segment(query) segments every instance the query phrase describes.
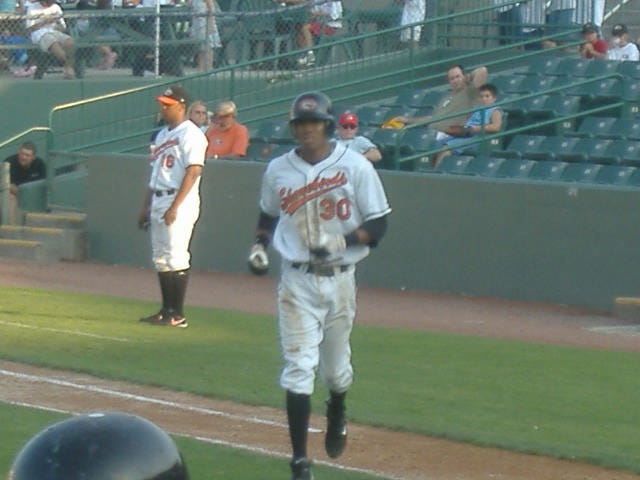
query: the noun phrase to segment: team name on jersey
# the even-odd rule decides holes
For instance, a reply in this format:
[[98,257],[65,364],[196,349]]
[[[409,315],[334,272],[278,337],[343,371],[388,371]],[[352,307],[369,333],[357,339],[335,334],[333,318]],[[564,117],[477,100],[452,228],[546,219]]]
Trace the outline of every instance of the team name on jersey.
[[171,138],[159,145],[153,154],[153,159],[154,161],[165,151],[170,148],[178,145],[179,143],[179,139],[175,138]]
[[282,211],[290,215],[294,215],[295,211],[307,202],[316,198],[330,191],[340,187],[347,183],[347,177],[344,171],[339,171],[332,177],[317,177],[311,182],[298,189],[293,190],[290,188],[280,188],[279,195],[281,199],[280,206]]

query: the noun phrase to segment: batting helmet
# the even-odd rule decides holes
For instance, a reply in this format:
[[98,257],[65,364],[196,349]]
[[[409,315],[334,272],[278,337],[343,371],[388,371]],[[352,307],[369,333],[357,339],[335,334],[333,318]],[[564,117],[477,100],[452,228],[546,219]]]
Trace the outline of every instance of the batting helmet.
[[137,416],[121,413],[112,412],[86,414],[64,420],[49,426],[31,438],[18,454],[11,467],[8,480],[109,480],[113,479],[128,480],[188,480],[188,473],[181,455],[173,441],[163,430],[149,421]]
[[295,98],[292,104],[290,114],[290,123],[309,119],[314,120],[324,120],[326,125],[326,135],[332,135],[335,129],[335,121],[332,110],[332,103],[330,98],[325,94],[318,91],[314,91],[304,93]]

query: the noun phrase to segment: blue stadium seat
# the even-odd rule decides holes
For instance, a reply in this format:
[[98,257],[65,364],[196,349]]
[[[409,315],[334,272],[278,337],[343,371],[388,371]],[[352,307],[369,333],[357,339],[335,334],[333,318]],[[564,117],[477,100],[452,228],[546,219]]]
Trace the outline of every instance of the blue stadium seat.
[[636,187],[640,187],[640,168],[637,168],[629,177],[627,180],[626,184],[627,186]]
[[541,91],[549,88],[552,82],[552,78],[544,76],[531,75],[523,78],[519,86],[522,90],[522,92],[528,92],[532,93]]
[[251,142],[267,143],[290,144],[294,143],[294,140],[291,136],[288,121],[266,120],[259,124],[256,134],[251,137]]
[[577,130],[574,132],[565,132],[564,135],[567,136],[582,138],[610,138],[610,131],[618,119],[614,117],[597,117],[588,117],[584,118]]
[[640,141],[640,118],[618,118],[612,127],[608,138],[619,138]]
[[559,160],[569,162],[590,162],[592,157],[604,158],[603,155],[605,151],[611,142],[611,140],[594,138],[578,138],[571,151],[564,151],[556,154],[556,158]]
[[529,159],[509,158],[505,158],[495,173],[495,176],[499,178],[524,179],[528,178],[531,170],[537,162]]
[[640,62],[629,61],[631,62],[618,62],[619,64],[617,68],[616,72],[633,79],[640,79]]
[[567,57],[560,60],[556,63],[547,67],[545,71],[547,76],[580,76],[584,75],[592,61],[591,59]]
[[595,179],[603,165],[583,163],[574,163],[568,165],[563,171],[560,177],[561,180],[566,182],[589,183],[595,183]]
[[411,128],[406,130],[401,138],[399,146],[401,156],[407,156],[426,151],[434,148],[435,137],[436,133],[432,129],[416,128]]
[[617,72],[618,67],[621,62],[616,60],[601,60],[590,62],[585,72],[584,71],[584,76],[590,77],[601,76],[609,74],[613,74]]
[[563,172],[569,164],[565,162],[555,161],[537,161],[529,173],[528,178],[532,180],[551,181],[559,180]]
[[519,158],[526,157],[528,152],[537,152],[540,145],[546,137],[539,135],[516,134],[509,143],[507,147],[502,150],[497,150],[492,153],[496,156],[499,156],[505,158]]
[[608,141],[610,142],[602,152],[593,152],[589,154],[589,160],[596,163],[610,164],[614,165],[619,164],[635,166],[640,165],[640,142],[635,140],[616,139]]
[[505,159],[501,158],[482,156],[476,156],[478,157],[473,157],[465,167],[463,173],[469,175],[474,175],[488,177],[495,177],[499,168]]
[[382,160],[376,164],[379,167],[390,169],[396,169],[400,150],[400,140],[405,131],[397,129],[377,128],[371,138],[372,142],[378,147],[382,155]]
[[373,106],[365,105],[357,108],[354,113],[358,116],[359,124],[379,127],[388,117],[388,108],[377,106]]
[[496,86],[499,94],[500,95],[507,93],[528,93],[530,90],[523,90],[520,86],[526,77],[519,76],[507,74],[499,75],[491,78],[490,83]]
[[545,138],[538,146],[537,151],[527,152],[526,153],[525,157],[536,160],[544,160],[546,161],[557,160],[560,155],[573,152],[573,151],[578,139],[560,136],[551,136]]
[[394,107],[398,106],[405,107],[417,107],[421,106],[421,102],[426,93],[425,89],[404,88],[399,91],[397,95],[393,100],[387,101],[382,103],[383,106],[388,107]]
[[463,174],[466,168],[469,163],[473,158],[472,156],[467,156],[452,155],[445,157],[438,163],[433,170],[434,173],[451,174]]
[[595,178],[595,183],[609,185],[627,185],[631,176],[638,170],[637,167],[612,165],[603,165]]

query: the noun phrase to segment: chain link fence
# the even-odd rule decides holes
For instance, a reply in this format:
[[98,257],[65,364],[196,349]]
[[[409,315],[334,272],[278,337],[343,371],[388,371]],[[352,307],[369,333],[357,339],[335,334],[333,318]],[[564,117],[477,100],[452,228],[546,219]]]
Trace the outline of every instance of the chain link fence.
[[[18,77],[41,78],[45,75],[65,74],[79,78],[109,75],[158,76],[179,76],[247,63],[251,70],[301,70],[405,49],[426,46],[433,48],[483,48],[520,38],[506,38],[509,24],[495,22],[500,11],[489,9],[474,15],[436,25],[428,22],[428,18],[493,4],[488,0],[479,2],[434,0],[426,1],[424,10],[409,12],[396,0],[350,0],[338,1],[316,0],[290,5],[272,0],[181,0],[171,1],[121,0],[117,6],[110,0],[80,0],[73,3],[61,3],[61,19],[41,27],[47,30],[58,28],[70,37],[73,47],[68,49],[63,36],[59,41],[68,59],[51,50],[43,51],[41,31],[33,25],[50,18],[51,6],[44,10],[17,6],[10,12],[0,14],[0,66],[5,73]],[[367,34],[387,31],[373,39],[362,39],[340,44],[341,40],[357,38]],[[73,65],[73,75],[64,69],[67,61]],[[336,42],[340,45],[329,49],[322,46]],[[270,58],[284,54],[284,58]]]

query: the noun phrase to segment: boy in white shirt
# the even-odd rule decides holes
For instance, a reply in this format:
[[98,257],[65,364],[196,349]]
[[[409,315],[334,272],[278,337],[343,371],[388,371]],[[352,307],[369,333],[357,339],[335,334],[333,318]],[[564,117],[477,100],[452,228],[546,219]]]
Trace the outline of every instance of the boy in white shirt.
[[637,46],[633,42],[629,42],[627,26],[623,24],[615,24],[612,29],[612,37],[610,46],[607,52],[607,60],[630,61],[638,61],[640,58],[640,53]]

